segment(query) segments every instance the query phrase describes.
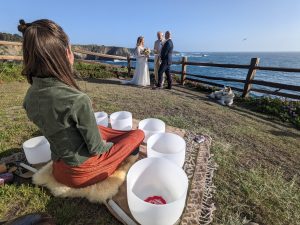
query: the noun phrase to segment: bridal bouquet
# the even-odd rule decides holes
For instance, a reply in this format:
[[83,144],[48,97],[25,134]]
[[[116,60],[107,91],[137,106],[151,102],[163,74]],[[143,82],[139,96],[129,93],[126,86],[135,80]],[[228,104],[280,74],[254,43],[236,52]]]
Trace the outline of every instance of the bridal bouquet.
[[143,52],[144,55],[149,56],[151,52],[150,48],[145,48]]

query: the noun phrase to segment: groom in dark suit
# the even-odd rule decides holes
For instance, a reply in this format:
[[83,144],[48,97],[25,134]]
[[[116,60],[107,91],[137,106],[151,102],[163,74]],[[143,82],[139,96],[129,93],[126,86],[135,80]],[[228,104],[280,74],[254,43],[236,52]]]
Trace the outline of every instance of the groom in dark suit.
[[172,40],[171,39],[171,35],[170,31],[167,31],[165,34],[166,41],[163,46],[160,55],[161,63],[158,72],[158,79],[157,88],[162,88],[163,73],[167,74],[166,75],[168,84],[167,89],[171,89],[172,87],[172,77],[170,73],[170,67],[172,63],[173,44]]

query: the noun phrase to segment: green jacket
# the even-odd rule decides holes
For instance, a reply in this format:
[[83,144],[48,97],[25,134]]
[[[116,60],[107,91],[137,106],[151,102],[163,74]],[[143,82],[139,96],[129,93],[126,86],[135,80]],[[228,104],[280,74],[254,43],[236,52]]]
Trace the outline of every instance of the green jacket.
[[33,77],[33,83],[26,93],[23,105],[27,113],[28,118],[39,128],[50,144],[52,160],[62,160],[67,164],[73,166],[77,166],[81,164],[90,157],[98,154],[99,155],[107,151],[112,147],[113,143],[105,143],[100,136],[89,97],[85,94],[67,85],[55,78],[37,78]]

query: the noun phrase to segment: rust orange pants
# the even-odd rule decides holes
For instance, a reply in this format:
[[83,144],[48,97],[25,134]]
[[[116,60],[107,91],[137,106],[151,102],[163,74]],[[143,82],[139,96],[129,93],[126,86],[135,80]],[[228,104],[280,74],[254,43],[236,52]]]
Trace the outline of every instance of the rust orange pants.
[[142,130],[122,131],[115,130],[101,126],[98,126],[99,131],[103,139],[109,142],[113,142],[114,144],[109,151],[102,154],[93,156],[80,165],[78,166],[71,166],[66,164],[61,160],[53,162],[53,175],[57,181],[70,187],[76,187],[74,188],[85,187],[94,184],[100,181],[105,179],[113,173],[118,167],[135,149],[139,147],[142,142],[144,138],[144,134]]

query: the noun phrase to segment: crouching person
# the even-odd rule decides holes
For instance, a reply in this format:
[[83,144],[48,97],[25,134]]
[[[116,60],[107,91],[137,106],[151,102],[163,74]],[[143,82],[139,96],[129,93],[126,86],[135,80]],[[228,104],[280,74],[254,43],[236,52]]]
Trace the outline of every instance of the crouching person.
[[22,19],[17,29],[23,33],[23,54],[24,64],[23,73],[31,85],[28,90],[24,100],[24,107],[28,117],[41,131],[50,143],[51,155],[53,162],[53,175],[57,181],[68,186],[77,188],[91,185],[105,179],[112,174],[127,157],[132,154],[138,153],[138,149],[144,138],[144,134],[141,130],[123,131],[118,131],[96,125],[95,119],[90,99],[85,93],[81,92],[72,74],[72,67],[74,60],[68,37],[60,26],[49,20],[43,19],[29,23],[25,23]]

